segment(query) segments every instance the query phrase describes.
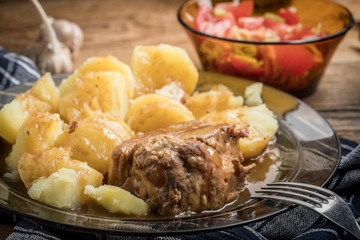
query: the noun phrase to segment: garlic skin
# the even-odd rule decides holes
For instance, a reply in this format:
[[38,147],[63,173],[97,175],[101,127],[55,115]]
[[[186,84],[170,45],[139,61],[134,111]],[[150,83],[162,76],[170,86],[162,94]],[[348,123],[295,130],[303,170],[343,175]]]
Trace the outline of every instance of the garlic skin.
[[[67,45],[71,52],[73,58],[78,55],[79,51],[82,46],[84,38],[83,32],[79,26],[75,23],[64,19],[57,19],[49,18],[50,22],[52,25],[55,31],[57,37],[59,41]],[[48,37],[46,29],[45,30],[46,27],[43,23],[41,26],[41,30],[38,39],[38,41],[48,41]]]

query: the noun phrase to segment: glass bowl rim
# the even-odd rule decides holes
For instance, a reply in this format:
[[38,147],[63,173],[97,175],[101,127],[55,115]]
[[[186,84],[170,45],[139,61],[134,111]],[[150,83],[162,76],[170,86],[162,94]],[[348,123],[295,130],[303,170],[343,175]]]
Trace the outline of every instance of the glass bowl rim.
[[336,2],[328,1],[334,4],[345,10],[348,14],[349,20],[349,24],[338,32],[321,37],[306,39],[302,40],[280,41],[276,42],[272,41],[267,42],[259,41],[255,41],[237,40],[228,38],[224,38],[210,35],[199,31],[191,27],[184,22],[181,16],[181,14],[185,6],[191,3],[199,2],[199,0],[188,0],[183,3],[178,9],[177,16],[178,20],[183,27],[188,30],[198,35],[210,38],[227,42],[238,43],[254,44],[259,45],[295,45],[313,43],[321,42],[327,40],[336,38],[343,35],[351,29],[355,23],[354,17],[348,8]]

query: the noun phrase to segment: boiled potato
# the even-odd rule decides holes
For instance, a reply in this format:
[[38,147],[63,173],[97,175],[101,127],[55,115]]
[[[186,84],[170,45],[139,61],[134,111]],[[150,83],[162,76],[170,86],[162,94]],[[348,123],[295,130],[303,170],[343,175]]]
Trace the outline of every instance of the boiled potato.
[[160,128],[192,120],[195,118],[190,111],[184,106],[180,103],[174,99],[169,97],[157,94],[147,94],[142,96],[135,99],[130,106],[125,118],[125,121],[133,131],[138,132],[146,132]]
[[98,72],[88,72],[83,77],[76,80],[71,90],[60,100],[59,107],[60,115],[70,123],[73,121],[78,121],[84,117],[86,117],[86,112],[91,111],[95,112],[98,111],[112,114],[123,119],[128,109],[129,99],[127,88],[127,81],[119,71],[100,71]]
[[154,91],[172,82],[178,82],[181,87],[189,94],[192,93],[197,83],[199,73],[195,66],[189,57],[186,51],[178,47],[165,44],[161,44],[156,46],[136,46],[133,52],[131,60],[131,66],[135,79],[135,97],[136,97],[149,93],[154,93]]
[[21,101],[18,101],[16,98],[8,104],[5,105],[0,111],[0,136],[4,139],[11,144],[14,144],[16,141],[16,137],[19,129],[23,123],[27,118],[29,113],[26,110],[23,106]]
[[250,106],[255,106],[259,105],[263,103],[261,96],[263,85],[263,83],[254,83],[246,87],[244,95],[245,99],[245,105]]
[[216,111],[221,111],[226,109],[235,108],[243,105],[243,96],[233,96],[232,91],[220,90],[217,91],[211,90],[206,92],[196,92],[191,96],[186,99],[184,104],[193,114],[197,119],[209,113]]
[[43,150],[36,149],[30,153],[24,153],[20,158],[18,164],[18,169],[21,179],[28,190],[32,186],[33,182],[41,177],[47,178],[53,173],[58,171],[59,169],[64,168],[74,169],[78,173],[79,177],[79,182],[83,188],[87,185],[92,185],[96,187],[102,185],[103,176],[101,173],[90,167],[89,167],[87,163],[76,160],[71,157],[69,150],[62,148],[51,148]]
[[49,111],[53,113],[58,112],[59,101],[60,99],[60,94],[59,90],[56,86],[54,81],[51,76],[50,73],[46,73],[43,77],[37,80],[37,81],[29,91],[30,94],[36,97],[40,100],[47,103],[53,108]]
[[278,123],[273,113],[267,108],[265,104],[262,104],[257,106],[245,108],[246,109],[245,114],[245,121],[249,124],[247,125],[251,125],[260,132],[271,139],[273,139],[278,128]]
[[111,212],[114,213],[132,214],[140,216],[145,215],[149,212],[149,207],[147,203],[141,199],[133,195],[129,192],[125,190],[115,186],[109,185],[103,185],[95,189],[93,186],[86,186],[84,193],[88,195],[106,209]]
[[93,168],[104,174],[108,171],[112,155],[112,150],[122,142],[134,136],[132,130],[121,120],[110,115],[110,114],[97,113],[80,121],[79,121],[77,125],[73,127],[68,131],[64,132],[56,141],[55,146],[68,147],[71,151],[73,158],[88,163]]
[[268,144],[270,140],[273,140],[276,132],[278,128],[278,123],[273,114],[266,106],[265,104],[263,104],[253,107],[247,107],[247,106],[231,109],[226,110],[218,112],[214,112],[206,115],[200,119],[204,121],[208,121],[216,123],[220,123],[224,122],[232,124],[236,124],[248,130],[249,136],[245,138],[241,138],[239,141],[239,145],[245,159],[253,158],[261,154]]
[[113,71],[117,71],[122,74],[126,82],[126,88],[127,94],[130,99],[133,97],[133,93],[134,77],[130,68],[128,65],[120,61],[114,56],[102,56],[100,57],[92,57],[88,59],[71,75],[60,84],[59,88],[61,96],[65,96],[73,87],[75,85],[76,79],[80,78],[80,79],[84,77],[88,72]]
[[31,198],[60,208],[73,209],[81,205],[84,201],[81,196],[82,190],[79,178],[79,174],[73,169],[61,168],[56,172],[52,173],[48,178],[42,177],[35,181],[29,190],[28,193]]
[[13,145],[12,150],[7,158],[5,159],[7,166],[11,172],[10,175],[8,172],[5,176],[12,179],[20,179],[17,173],[18,165],[18,160],[24,152],[30,152],[36,149],[45,149],[53,145],[58,136],[63,132],[63,122],[60,118],[58,114],[42,113],[33,113],[24,123],[18,132],[15,145]]
[[170,97],[180,102],[183,102],[186,98],[189,95],[179,86],[178,82],[172,82],[162,87],[161,89],[155,90],[154,94],[158,94]]
[[59,97],[59,92],[50,74],[46,74],[37,81],[31,89],[24,93],[19,94],[10,103],[5,105],[0,111],[0,136],[4,139],[11,144],[15,143],[17,134],[21,126],[31,113],[38,112],[46,112],[55,113],[58,111]]
[[231,92],[230,88],[223,84],[211,83],[205,83],[201,84],[201,89],[204,91],[212,91],[227,92]]
[[251,125],[246,127],[249,134],[249,137],[239,139],[239,146],[242,152],[244,158],[247,159],[255,158],[258,156],[265,150],[271,139],[270,136],[266,136],[261,132],[257,130],[254,126]]

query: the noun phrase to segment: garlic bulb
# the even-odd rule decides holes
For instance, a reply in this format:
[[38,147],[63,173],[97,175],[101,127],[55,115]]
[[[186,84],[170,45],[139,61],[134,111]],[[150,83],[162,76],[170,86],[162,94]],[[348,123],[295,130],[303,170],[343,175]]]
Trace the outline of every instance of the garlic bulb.
[[[59,41],[67,45],[71,52],[73,57],[75,57],[78,53],[83,43],[83,39],[84,39],[83,33],[81,29],[76,23],[63,19],[57,19],[49,18],[50,21],[54,29],[56,34]],[[38,40],[41,41],[47,41],[48,37],[46,29],[46,25],[42,24],[40,34]]]
[[52,74],[56,74],[67,73],[73,71],[73,66],[71,53],[69,48],[65,44],[60,42],[57,37],[54,29],[49,19],[44,10],[38,1],[39,0],[31,0],[35,6],[41,17],[43,21],[44,26],[44,30],[48,36],[46,40],[41,42],[37,43],[25,51],[24,54],[33,60],[39,69],[42,74],[46,72],[51,72]]
[[23,53],[34,61],[42,74],[47,73],[45,72],[50,72],[54,74],[68,73],[73,71],[73,64],[71,58],[71,54],[69,48],[63,44],[60,45],[60,48],[53,49],[47,42],[38,42],[29,49]]

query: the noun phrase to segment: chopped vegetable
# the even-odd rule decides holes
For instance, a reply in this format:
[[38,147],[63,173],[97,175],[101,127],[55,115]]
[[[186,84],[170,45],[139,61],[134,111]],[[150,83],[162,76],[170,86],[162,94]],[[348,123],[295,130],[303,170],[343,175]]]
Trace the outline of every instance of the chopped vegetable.
[[[311,44],[291,45],[282,44],[268,45],[245,43],[235,43],[223,42],[210,38],[204,38],[199,41],[199,51],[203,57],[202,61],[208,70],[215,70],[219,72],[265,82],[271,85],[280,86],[285,90],[299,90],[307,88],[309,83],[306,78],[312,69],[316,70],[323,62],[323,56],[316,46]],[[216,4],[213,8],[207,5],[200,5],[195,20],[195,29],[203,33],[217,37],[252,42],[275,42],[300,40],[324,36],[325,34],[320,31],[303,25],[301,23],[295,7],[283,8],[274,13],[267,12],[261,16],[253,16],[254,5],[253,1],[241,1],[240,3],[234,2],[224,2]]]
[[[299,40],[311,37],[317,37],[323,35],[318,33],[314,30],[301,24],[295,8],[291,7],[288,9],[281,9],[275,13],[266,12],[263,16],[252,16],[254,7],[253,1],[243,1],[239,3],[233,2],[225,2],[216,4],[214,8],[212,8],[207,5],[200,5],[195,20],[195,29],[204,33],[215,36],[240,40],[259,41],[276,41]],[[246,32],[246,37],[241,34]]]

